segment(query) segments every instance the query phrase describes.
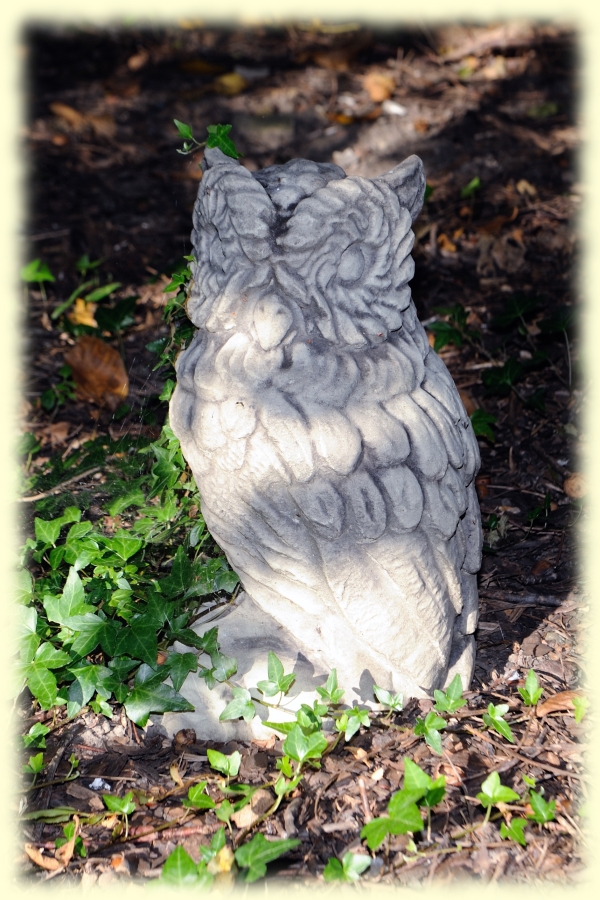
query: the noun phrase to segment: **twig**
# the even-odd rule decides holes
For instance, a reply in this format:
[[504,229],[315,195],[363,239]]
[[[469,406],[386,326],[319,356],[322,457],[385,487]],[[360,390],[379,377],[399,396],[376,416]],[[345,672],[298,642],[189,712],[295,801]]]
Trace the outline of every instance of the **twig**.
[[360,796],[363,808],[365,824],[371,821],[373,817],[371,811],[367,795],[365,783],[364,779],[361,775],[358,779],[358,784]]
[[585,777],[574,772],[566,771],[539,761],[534,758],[532,759],[518,753],[509,746],[504,746],[495,740],[488,734],[484,734],[471,726],[464,724],[463,727],[466,731],[483,740],[488,741],[498,749],[526,763],[530,766],[533,766],[547,770],[560,777],[571,777],[581,781],[586,779]]
[[48,491],[27,497],[21,497],[20,502],[34,502],[43,499],[56,493],[60,493],[65,487],[73,483],[99,471],[104,467],[101,466],[97,466],[78,474],[54,487]]

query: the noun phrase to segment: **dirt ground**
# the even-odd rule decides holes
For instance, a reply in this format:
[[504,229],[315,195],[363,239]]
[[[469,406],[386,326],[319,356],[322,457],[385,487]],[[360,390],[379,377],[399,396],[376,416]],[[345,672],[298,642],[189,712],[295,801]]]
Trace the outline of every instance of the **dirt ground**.
[[[407,856],[408,835],[394,836],[363,879],[384,884],[477,879],[573,883],[586,871],[579,807],[587,798],[583,768],[586,721],[576,724],[566,694],[584,682],[582,626],[588,605],[578,574],[577,541],[586,516],[578,460],[583,447],[579,421],[587,390],[578,372],[576,314],[577,217],[582,195],[575,168],[578,143],[576,35],[557,26],[505,25],[420,31],[288,27],[284,29],[157,28],[144,31],[71,27],[29,30],[27,44],[29,115],[24,143],[29,161],[30,208],[22,260],[41,258],[57,278],[43,290],[29,289],[22,408],[23,428],[41,440],[37,460],[71,452],[87,435],[159,432],[167,407],[159,398],[165,380],[148,345],[169,332],[162,318],[164,284],[190,248],[191,214],[200,175],[200,154],[182,157],[173,118],[190,124],[199,141],[210,123],[227,123],[250,171],[297,157],[336,162],[350,175],[375,176],[415,152],[423,159],[430,193],[415,228],[413,297],[423,323],[454,322],[437,308],[464,307],[469,337],[440,349],[470,413],[478,408],[493,417],[493,439],[480,436],[482,463],[477,482],[486,542],[481,575],[476,667],[467,710],[446,730],[442,759],[413,733],[414,717],[431,709],[430,701],[409,704],[389,728],[379,720],[326,758],[322,769],[309,772],[295,796],[260,827],[266,835],[299,837],[302,844],[275,865],[279,879],[320,880],[327,858],[360,847],[359,829],[372,815],[380,815],[400,780],[406,753],[433,775],[444,773],[452,790],[418,856]],[[155,804],[135,812],[127,841],[98,826],[87,834],[87,858],[74,857],[66,868],[48,873],[24,852],[19,867],[29,880],[91,883],[157,876],[165,859],[178,843],[197,856],[198,841],[215,832],[219,823],[209,812],[179,828],[166,826],[181,810],[182,795],[170,774],[175,762],[186,782],[208,771],[202,734],[170,742],[156,728],[137,730],[117,706],[112,721],[91,712],[53,731],[48,741],[49,786],[26,792],[28,811],[64,805],[93,811],[100,799],[87,784],[99,775],[121,794],[134,787],[155,795]],[[78,340],[72,328],[50,314],[77,286],[76,260],[104,258],[102,279],[122,283],[115,297],[138,296],[130,322],[111,341],[123,354],[130,385],[126,415],[75,397],[46,410],[40,400],[51,385],[60,385],[63,356]],[[557,803],[557,815],[525,846],[501,839],[492,822],[455,846],[451,837],[482,817],[474,797],[492,768],[511,786],[527,771]],[[274,738],[266,745],[239,745],[246,783],[260,783],[273,768],[282,744]],[[481,713],[500,698],[516,711],[514,746],[481,729]],[[521,707],[517,689],[532,666],[554,708],[536,716]],[[51,850],[60,828],[39,822],[24,824],[24,841]],[[22,702],[20,731],[50,716]],[[80,758],[80,779],[61,784],[72,752]],[[24,537],[29,532],[36,503],[22,503]],[[503,365],[504,381],[488,378]]]

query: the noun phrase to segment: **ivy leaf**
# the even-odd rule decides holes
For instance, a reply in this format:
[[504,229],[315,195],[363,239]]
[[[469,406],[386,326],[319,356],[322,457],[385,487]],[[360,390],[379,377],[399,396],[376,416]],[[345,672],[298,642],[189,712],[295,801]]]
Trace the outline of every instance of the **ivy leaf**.
[[129,656],[135,659],[139,659],[151,666],[156,663],[157,653],[157,635],[155,622],[144,615],[135,616],[129,623],[129,627],[121,629],[117,635],[114,652],[114,656]]
[[53,282],[57,279],[51,274],[49,267],[38,258],[29,263],[21,269],[21,279],[29,283],[35,282],[40,283],[46,281]]
[[180,135],[185,139],[194,141],[192,130],[190,126],[174,118],[174,124],[175,124]]
[[461,189],[460,194],[461,199],[465,199],[472,196],[480,189],[481,185],[481,181],[479,176],[475,176],[466,186]]
[[494,770],[481,785],[481,791],[476,795],[481,804],[485,809],[489,806],[495,805],[500,802],[509,803],[520,799],[519,795],[513,790],[508,787],[501,784],[499,773]]
[[378,702],[387,707],[392,711],[400,711],[403,707],[403,696],[401,693],[393,694],[386,690],[374,684],[373,690]]
[[195,580],[195,574],[194,569],[182,546],[179,546],[173,561],[170,575],[162,579],[160,583],[161,591],[166,597],[171,598],[191,587]]
[[198,661],[196,655],[190,652],[184,653],[172,652],[168,659],[169,673],[173,686],[176,691],[180,690],[189,673],[196,670],[198,666]]
[[216,125],[211,125],[207,127],[208,135],[206,143],[207,148],[212,148],[217,147],[225,154],[234,159],[240,158],[242,154],[238,152],[232,139],[227,136],[231,130],[232,126],[227,124],[220,124]]
[[283,750],[286,755],[302,763],[309,759],[319,759],[324,751],[327,747],[327,739],[321,731],[306,735],[303,731],[299,724],[295,724],[290,731],[283,746]]
[[349,741],[354,734],[359,730],[360,726],[370,727],[370,721],[368,711],[357,707],[353,707],[347,710],[343,717],[345,720],[343,729],[345,740]]
[[540,824],[544,824],[555,819],[554,813],[556,806],[556,801],[552,799],[548,801],[544,800],[541,794],[531,790],[529,794],[529,801],[533,811],[528,817]]
[[113,552],[124,562],[134,556],[142,546],[143,541],[130,535],[125,531],[119,531],[112,537],[103,539],[106,546],[109,550]]
[[218,720],[225,721],[240,718],[240,717],[249,722],[254,718],[257,713],[249,691],[235,686],[233,689],[234,700],[230,701],[220,715]]
[[496,707],[493,703],[489,703],[487,713],[483,713],[483,721],[486,726],[493,728],[510,742],[514,743],[515,739],[510,727],[503,717],[505,713],[509,710],[508,704],[498,704]]
[[209,764],[212,768],[220,772],[229,778],[237,776],[241,762],[241,755],[238,750],[229,755],[226,755],[216,750],[209,748],[207,753]]
[[258,681],[257,688],[267,696],[273,696],[279,693],[285,694],[295,679],[295,674],[284,675],[284,666],[273,651],[269,651],[268,662],[268,680]]
[[205,792],[207,781],[203,781],[189,788],[187,800],[183,801],[183,807],[202,809],[214,809],[216,805],[213,799],[208,795]]
[[71,567],[62,593],[59,597],[46,596],[43,601],[44,608],[50,621],[69,627],[69,619],[77,615],[84,615],[88,613],[95,613],[95,607],[86,605],[83,585],[75,567]]
[[27,686],[32,694],[40,704],[43,709],[50,709],[55,705],[57,696],[57,684],[56,679],[52,672],[45,666],[32,663],[26,667],[24,671],[27,681]]
[[150,683],[150,685],[142,684],[134,687],[127,697],[124,704],[127,715],[135,724],[141,727],[145,726],[151,713],[194,711],[194,706],[171,687],[163,683],[158,685]]
[[471,415],[470,418],[473,429],[475,435],[487,438],[494,443],[495,440],[495,436],[491,426],[498,419],[493,415],[481,409],[475,409]]
[[266,875],[266,864],[278,858],[302,842],[297,839],[290,839],[269,841],[259,832],[248,842],[244,844],[235,851],[235,860],[240,868],[247,868],[246,882],[250,883]]
[[344,695],[344,691],[338,688],[337,675],[336,668],[332,669],[324,687],[318,686],[317,685],[316,690],[319,695],[327,704],[334,705],[340,703]]
[[123,798],[113,795],[103,795],[104,802],[108,810],[121,815],[130,815],[135,811],[136,807],[133,797],[133,792],[129,791]]
[[418,718],[415,725],[414,730],[415,735],[419,736],[423,736],[426,742],[438,755],[442,756],[442,743],[439,731],[445,727],[446,723],[444,719],[431,710],[424,719]]
[[371,858],[365,854],[356,854],[348,851],[344,856],[341,862],[335,858],[329,858],[328,862],[323,872],[324,881],[333,881],[337,880],[350,883],[358,881],[361,874],[371,865]]
[[523,832],[528,820],[521,818],[512,818],[508,826],[503,822],[501,823],[500,830],[500,834],[502,839],[508,838],[519,843],[523,846],[526,846],[527,842]]
[[457,348],[462,347],[463,339],[461,333],[448,322],[433,322],[427,326],[428,330],[433,333],[435,337],[433,349],[436,353],[449,343],[454,343]]
[[50,669],[54,669],[63,667],[71,661],[69,654],[57,649],[51,643],[43,642],[38,648],[34,658],[35,663]]
[[438,690],[434,690],[435,704],[435,709],[439,712],[447,712],[452,713],[464,706],[466,702],[463,698],[463,687],[460,674],[457,673],[448,687],[445,692]]
[[537,676],[534,670],[530,669],[526,677],[524,687],[519,687],[518,690],[526,706],[535,706],[539,700],[544,689],[540,687]]

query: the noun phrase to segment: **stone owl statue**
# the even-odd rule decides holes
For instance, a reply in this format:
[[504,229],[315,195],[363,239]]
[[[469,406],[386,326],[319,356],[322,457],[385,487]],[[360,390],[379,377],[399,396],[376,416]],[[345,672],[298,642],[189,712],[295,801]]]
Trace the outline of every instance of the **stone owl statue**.
[[330,668],[336,667],[340,685],[357,685],[365,675],[381,686],[421,698],[444,686],[459,671],[466,688],[472,676],[478,606],[476,573],[480,567],[482,532],[474,481],[480,461],[474,432],[449,372],[429,344],[411,298],[413,223],[422,206],[425,186],[422,163],[415,155],[376,178],[349,177],[336,165],[297,160],[252,173],[217,149],[208,149],[194,212],[192,282],[187,311],[198,332],[178,360],[177,385],[170,406],[170,422],[198,484],[205,521],[252,600]]

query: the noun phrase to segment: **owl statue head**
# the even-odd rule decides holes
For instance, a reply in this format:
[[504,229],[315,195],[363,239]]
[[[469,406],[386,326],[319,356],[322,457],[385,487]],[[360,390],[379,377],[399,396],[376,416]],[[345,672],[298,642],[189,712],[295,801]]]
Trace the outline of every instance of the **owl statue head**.
[[386,174],[373,178],[347,177],[339,166],[297,159],[253,173],[217,149],[207,149],[203,163],[203,176],[194,210],[193,242],[198,263],[192,267],[194,280],[187,311],[194,324],[210,332],[235,327],[232,315],[241,299],[260,301],[255,310],[255,322],[261,346],[280,343],[282,329],[306,330],[316,340],[358,349],[384,342],[390,331],[399,330],[411,297],[408,284],[415,270],[410,254],[414,239],[411,226],[422,206],[426,182],[420,158],[412,156]]

